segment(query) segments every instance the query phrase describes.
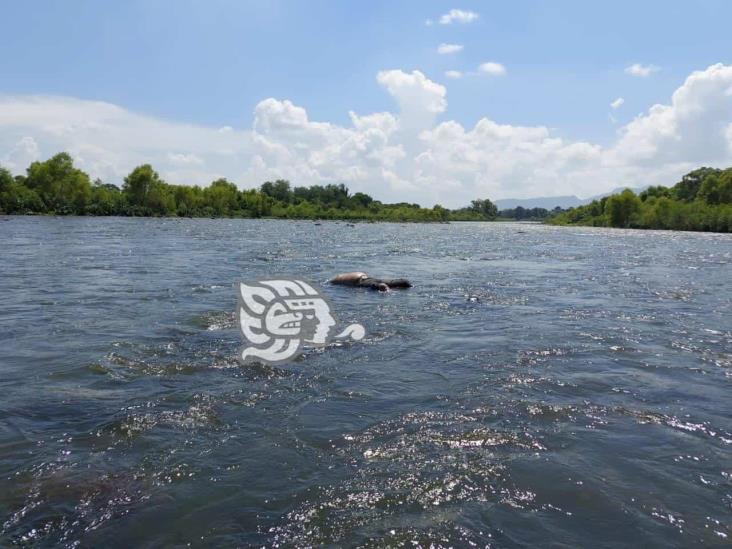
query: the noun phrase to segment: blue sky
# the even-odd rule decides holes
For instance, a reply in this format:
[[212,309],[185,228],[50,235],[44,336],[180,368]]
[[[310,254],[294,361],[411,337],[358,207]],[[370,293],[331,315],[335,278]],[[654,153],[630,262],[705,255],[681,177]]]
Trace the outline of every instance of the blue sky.
[[[363,115],[388,111],[399,117],[398,98],[376,82],[376,74],[385,70],[420,71],[429,81],[444,86],[447,107],[435,113],[432,125],[453,121],[470,131],[482,118],[513,127],[546,127],[554,138],[608,148],[615,145],[620,130],[655,104],[669,104],[672,93],[695,71],[732,63],[731,3],[722,1],[609,2],[565,1],[463,2],[189,1],[3,1],[3,53],[0,57],[0,95],[16,98],[44,96],[110,103],[132,113],[178,124],[251,131],[256,106],[265,99],[287,100],[306,111],[309,120],[351,127],[350,111]],[[0,128],[0,145],[11,149],[23,138],[33,139],[41,156],[51,153],[32,129],[15,121]],[[478,15],[471,22],[440,24],[439,18],[454,8]],[[484,189],[494,195],[505,195],[516,184],[485,180]],[[526,187],[520,194],[542,190],[549,194],[574,188],[548,183]],[[476,74],[480,63],[499,62],[506,70],[502,75]],[[395,170],[406,193],[417,178],[412,168]],[[372,175],[348,180],[352,188],[377,186]],[[301,183],[326,181],[339,175],[309,172]],[[626,69],[636,63],[653,68],[647,76],[628,75]],[[224,174],[236,180],[252,170],[221,167]],[[439,54],[436,49],[441,43],[463,46],[455,53]],[[465,191],[482,189],[473,179],[462,182]],[[623,184],[618,171],[602,184]],[[448,70],[463,72],[461,79],[447,78]],[[110,167],[110,179],[128,165]],[[261,175],[274,175],[278,168],[268,165]],[[614,110],[609,104],[620,96],[624,103]],[[440,189],[430,188],[429,198],[440,198]],[[670,167],[653,165],[666,174],[676,174]],[[215,165],[198,155],[211,170],[218,173]],[[400,195],[390,183],[386,195]],[[197,151],[175,150],[170,154],[193,154]],[[577,193],[595,190],[577,186]],[[14,164],[6,153],[5,164]]]

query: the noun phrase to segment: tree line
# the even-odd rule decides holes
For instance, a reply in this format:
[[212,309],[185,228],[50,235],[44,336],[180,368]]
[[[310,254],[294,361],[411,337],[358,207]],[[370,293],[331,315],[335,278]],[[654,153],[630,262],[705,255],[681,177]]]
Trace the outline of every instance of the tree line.
[[360,191],[352,194],[344,184],[315,185],[308,187],[293,187],[285,180],[264,183],[257,189],[239,190],[235,184],[223,178],[215,180],[207,187],[169,184],[148,164],[136,167],[125,177],[122,187],[96,179],[93,183],[88,174],[74,166],[72,157],[66,153],[59,153],[47,160],[34,162],[26,169],[26,174],[13,176],[9,170],[0,167],[0,214],[34,214],[116,216],[164,216],[254,218],[268,217],[292,219],[331,219],[393,221],[487,221],[497,219],[497,207],[488,199],[473,200],[468,207],[451,210],[436,204],[432,209],[409,203],[385,204]]
[[521,206],[516,207],[499,211],[499,217],[508,219],[519,220],[527,220],[538,221],[546,219],[562,211],[561,207],[557,207],[550,211],[545,208],[538,207],[530,208],[525,208]]
[[609,227],[724,232],[732,232],[732,168],[722,170],[713,168],[703,167],[684,175],[681,180],[672,187],[652,186],[636,195],[632,190],[628,189],[582,206],[569,209],[549,219],[549,223],[567,225],[571,224]]

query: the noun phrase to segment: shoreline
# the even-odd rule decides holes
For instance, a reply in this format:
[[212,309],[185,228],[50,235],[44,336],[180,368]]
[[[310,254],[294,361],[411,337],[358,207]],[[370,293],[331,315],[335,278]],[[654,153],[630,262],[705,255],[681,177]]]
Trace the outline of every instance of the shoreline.
[[216,216],[212,217],[202,216],[136,216],[114,215],[93,215],[42,213],[9,214],[0,212],[0,219],[15,217],[92,218],[148,219],[177,219],[228,220],[267,220],[290,221],[309,221],[314,223],[331,222],[337,222],[365,224],[392,223],[437,224],[466,223],[524,223],[545,224],[541,221],[535,220],[523,220],[500,218],[490,220],[480,219],[456,219],[440,221],[436,220],[387,219],[353,218],[342,217],[334,218],[286,217],[267,216],[253,217],[231,216]]
[[729,231],[720,231],[689,229],[669,229],[649,227],[617,227],[572,223],[555,223],[539,220],[499,218],[490,220],[470,219],[457,219],[444,221],[426,220],[371,219],[365,218],[296,218],[267,216],[255,217],[229,217],[223,216],[215,217],[193,216],[144,216],[63,214],[43,213],[9,214],[0,212],[0,220],[29,217],[40,218],[97,218],[140,219],[181,220],[185,219],[198,220],[260,220],[283,221],[303,221],[315,223],[327,222],[341,224],[380,224],[399,223],[435,225],[457,224],[461,223],[500,224],[542,225],[554,227],[604,229],[680,233],[699,233],[729,235]]

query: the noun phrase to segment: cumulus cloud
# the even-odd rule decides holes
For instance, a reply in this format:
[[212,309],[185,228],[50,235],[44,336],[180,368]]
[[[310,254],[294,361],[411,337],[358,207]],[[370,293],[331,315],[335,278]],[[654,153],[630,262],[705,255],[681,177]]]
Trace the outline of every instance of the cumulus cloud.
[[463,49],[463,45],[443,43],[438,46],[437,51],[440,54],[450,54],[459,52]]
[[447,111],[447,89],[418,71],[385,70],[377,74],[377,83],[395,100],[394,112],[350,113],[350,121],[344,125],[311,120],[303,106],[269,97],[256,105],[251,129],[214,128],[178,123],[141,115],[108,103],[58,97],[28,96],[0,96],[0,152],[0,162],[19,174],[29,162],[66,149],[91,176],[117,183],[136,165],[150,162],[169,182],[206,184],[218,177],[226,176],[244,188],[257,186],[267,179],[286,178],[296,185],[346,183],[353,192],[364,191],[383,201],[405,201],[454,207],[466,204],[473,198],[573,194],[586,197],[621,185],[670,184],[695,166],[732,166],[732,66],[719,64],[691,73],[666,103],[655,105],[618,130],[617,140],[607,146],[566,139],[544,126],[516,126],[482,118],[469,128],[451,120],[439,120]]
[[648,77],[651,73],[659,71],[660,67],[653,65],[644,65],[636,63],[625,68],[625,73],[633,76],[640,77]]
[[455,70],[449,70],[444,73],[446,78],[453,79],[458,79],[462,78],[463,74],[461,71]]
[[463,24],[472,22],[478,19],[479,15],[476,13],[468,10],[456,9],[451,9],[450,11],[442,15],[438,20],[441,25],[448,25],[454,23],[463,23]]
[[726,138],[732,104],[732,66],[716,64],[703,71],[694,71],[673,94],[669,105],[655,104],[647,113],[636,118],[623,128],[621,136],[611,153],[624,163],[632,162],[637,165],[647,165],[668,164],[682,161],[692,165],[730,163],[729,152],[729,143]]
[[[212,175],[232,172],[239,161],[238,157],[251,149],[251,132],[236,131],[222,132],[216,129],[167,121],[134,113],[110,103],[51,96],[0,96],[0,150],[18,151],[19,139],[25,138],[23,148],[25,157],[21,158],[17,152],[11,152],[11,159],[0,157],[0,161],[19,173],[27,166],[28,161],[63,151],[71,153],[79,165],[97,177],[118,183],[136,164],[151,163],[166,177],[174,181],[202,184],[210,183]],[[186,154],[205,160],[207,165],[217,167],[206,170],[194,161],[182,166],[180,161]]]
[[377,82],[391,94],[400,106],[402,116],[407,114],[414,115],[422,121],[426,115],[432,115],[443,112],[447,107],[445,87],[428,79],[422,72],[416,70],[409,73],[398,70],[388,70],[377,73]]
[[6,155],[0,158],[0,165],[4,165],[9,169],[15,171],[19,171],[23,169],[33,162],[39,159],[40,154],[38,145],[34,138],[29,136],[22,137],[11,147]]
[[500,76],[506,74],[506,68],[502,64],[495,62],[490,62],[482,63],[478,68],[479,72],[491,75],[492,76]]
[[203,159],[194,154],[176,153],[169,153],[167,156],[171,163],[184,166],[191,165],[203,165],[204,163]]
[[624,99],[621,97],[619,97],[610,103],[610,107],[613,109],[617,109],[624,104]]

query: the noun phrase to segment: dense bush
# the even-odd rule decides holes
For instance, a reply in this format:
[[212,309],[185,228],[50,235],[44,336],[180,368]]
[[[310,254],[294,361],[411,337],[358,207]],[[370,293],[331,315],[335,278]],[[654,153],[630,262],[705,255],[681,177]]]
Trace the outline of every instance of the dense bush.
[[0,167],[0,213],[22,214],[155,216],[220,217],[243,217],[248,218],[271,217],[293,219],[332,219],[394,221],[426,221],[471,220],[482,221],[496,219],[496,207],[489,199],[474,200],[469,207],[452,211],[436,204],[432,209],[409,203],[384,204],[363,193],[350,194],[344,184],[291,188],[289,181],[264,182],[258,190],[239,190],[236,185],[224,179],[215,180],[207,187],[167,184],[150,165],[137,166],[125,179],[122,188],[97,180],[92,183],[88,175],[74,166],[72,158],[67,153],[60,153],[45,161],[32,163],[25,176],[13,176],[9,171]]
[[543,220],[563,210],[558,207],[554,210],[550,211],[544,208],[539,207],[531,208],[525,208],[521,206],[517,206],[516,208],[500,210],[499,217],[518,220]]
[[628,189],[620,193],[594,201],[588,205],[572,208],[551,218],[549,222],[555,224],[571,224],[612,227],[725,232],[732,232],[732,167],[725,170],[709,168],[700,168],[684,176],[680,182],[669,188],[661,186],[650,187],[637,195]]

